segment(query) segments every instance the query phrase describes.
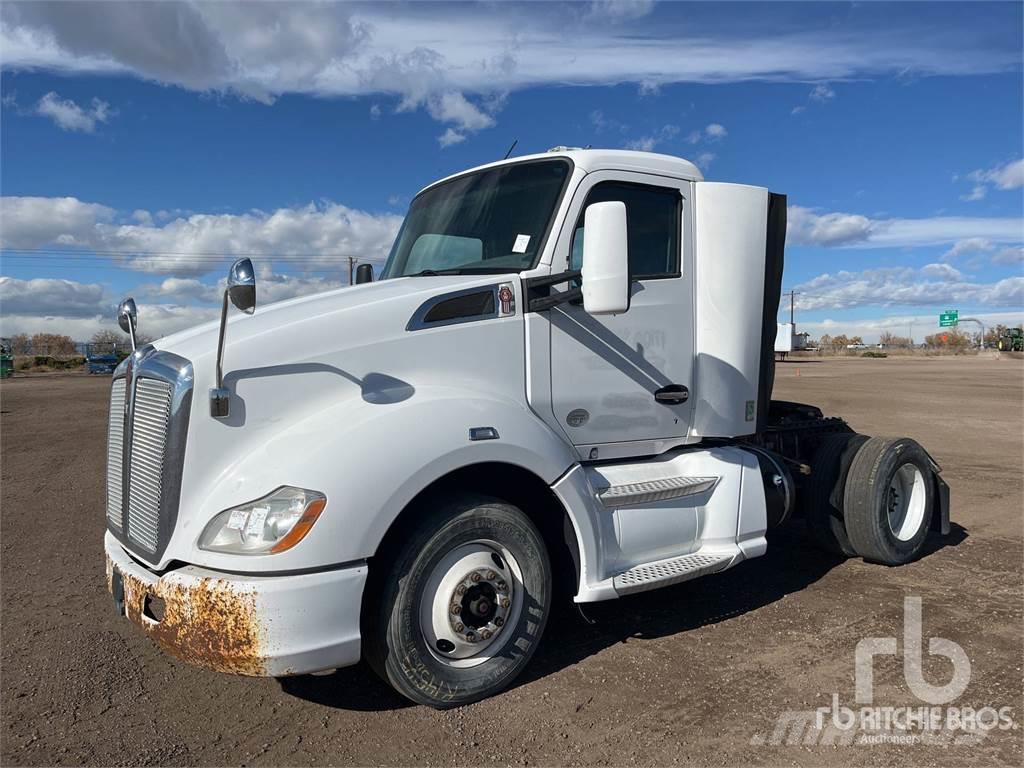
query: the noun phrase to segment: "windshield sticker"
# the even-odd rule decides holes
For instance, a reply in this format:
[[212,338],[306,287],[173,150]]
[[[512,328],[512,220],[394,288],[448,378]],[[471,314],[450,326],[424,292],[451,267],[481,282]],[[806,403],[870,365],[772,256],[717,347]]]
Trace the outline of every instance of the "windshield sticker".
[[512,249],[513,253],[526,253],[531,237],[525,234],[518,234],[516,238]]

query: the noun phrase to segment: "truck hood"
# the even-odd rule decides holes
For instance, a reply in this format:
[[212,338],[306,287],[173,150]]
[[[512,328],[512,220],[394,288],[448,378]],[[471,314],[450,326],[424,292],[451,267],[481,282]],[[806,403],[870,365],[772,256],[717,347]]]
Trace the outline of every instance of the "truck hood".
[[[331,291],[291,299],[257,307],[253,316],[246,316],[230,306],[226,336],[225,373],[230,367],[227,361],[252,340],[272,336],[286,339],[289,347],[302,340],[293,334],[301,330],[298,326],[329,328],[333,344],[345,346],[344,339],[348,338],[355,344],[364,344],[376,337],[404,330],[412,314],[423,302],[436,295],[479,285],[489,285],[509,277],[498,275],[449,275],[400,278],[349,286]],[[219,319],[161,338],[153,343],[156,348],[183,356],[197,366],[207,359],[215,361]],[[377,322],[369,326],[366,321],[372,316]],[[259,298],[259,287],[257,283],[257,302]]]

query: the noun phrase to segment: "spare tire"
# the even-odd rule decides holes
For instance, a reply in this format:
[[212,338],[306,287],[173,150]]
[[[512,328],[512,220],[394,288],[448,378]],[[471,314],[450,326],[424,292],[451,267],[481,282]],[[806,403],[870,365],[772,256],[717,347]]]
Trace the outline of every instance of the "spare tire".
[[920,554],[929,530],[935,506],[935,487],[931,458],[917,442],[909,438],[876,438],[865,441],[854,457],[847,478],[844,496],[845,521],[850,542],[857,553],[866,560],[892,566],[906,563]]
[[812,460],[811,474],[804,490],[805,496],[804,511],[810,536],[816,545],[825,551],[845,557],[852,557],[858,554],[849,539],[844,521],[843,500],[848,470],[855,454],[869,437],[853,433],[840,433],[827,436],[821,443]]

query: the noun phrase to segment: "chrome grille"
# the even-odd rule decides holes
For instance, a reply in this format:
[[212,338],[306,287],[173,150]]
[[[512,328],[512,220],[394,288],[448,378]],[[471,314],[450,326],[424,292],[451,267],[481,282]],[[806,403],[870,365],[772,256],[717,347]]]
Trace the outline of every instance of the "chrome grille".
[[193,368],[188,359],[147,346],[136,351],[120,364],[115,372],[111,392],[111,415],[108,427],[107,514],[108,529],[130,550],[148,562],[157,563],[166,547],[177,516],[193,386]]
[[169,382],[147,378],[139,378],[135,388],[129,465],[127,527],[128,536],[149,551],[155,551],[158,543],[161,501],[162,497],[164,457],[169,423],[173,387]]
[[108,431],[108,449],[106,483],[107,518],[110,525],[117,529],[121,528],[123,490],[122,486],[124,431],[124,412],[126,389],[125,379],[117,379],[112,383]]

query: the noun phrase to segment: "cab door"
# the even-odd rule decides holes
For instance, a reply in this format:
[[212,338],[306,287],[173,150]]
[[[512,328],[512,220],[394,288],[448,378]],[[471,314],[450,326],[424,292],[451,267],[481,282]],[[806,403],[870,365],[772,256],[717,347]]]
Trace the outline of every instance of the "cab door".
[[551,310],[551,402],[554,416],[575,446],[591,446],[638,441],[682,441],[687,434],[693,407],[693,343],[692,238],[689,230],[691,182],[641,174],[600,172],[587,175],[575,193],[555,255],[554,270],[558,272],[560,254],[567,269],[582,268],[584,212],[588,204],[616,200],[626,205],[631,289],[630,309],[618,316],[588,316],[581,303],[562,304]]

